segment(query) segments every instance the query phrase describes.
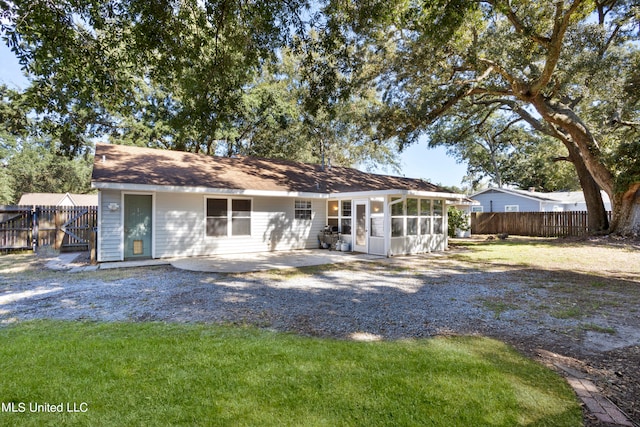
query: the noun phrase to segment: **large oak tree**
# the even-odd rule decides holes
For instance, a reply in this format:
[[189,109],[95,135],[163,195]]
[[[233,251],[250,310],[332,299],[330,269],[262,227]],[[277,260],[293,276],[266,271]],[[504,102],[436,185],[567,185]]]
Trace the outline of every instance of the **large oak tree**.
[[609,231],[638,235],[640,231],[640,194],[638,81],[640,13],[636,2],[624,0],[583,0],[544,2],[525,0],[492,0],[472,2],[457,0],[440,0],[434,2],[392,1],[377,2],[333,1],[326,7],[326,33],[329,39],[356,47],[362,59],[354,69],[362,83],[376,86],[382,94],[387,107],[376,112],[381,134],[387,137],[396,135],[402,145],[412,143],[433,125],[455,113],[458,108],[499,107],[506,120],[519,119],[532,131],[560,140],[566,149],[565,157],[574,165],[587,200],[591,230],[605,230],[608,224],[599,190],[604,190],[612,200],[614,216]]

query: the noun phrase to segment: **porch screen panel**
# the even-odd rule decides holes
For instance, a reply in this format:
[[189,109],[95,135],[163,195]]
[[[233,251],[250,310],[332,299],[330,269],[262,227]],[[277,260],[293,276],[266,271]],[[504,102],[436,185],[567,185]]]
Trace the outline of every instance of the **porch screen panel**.
[[228,218],[227,199],[207,199],[206,226],[206,232],[207,236],[227,236]]
[[443,234],[443,200],[433,200],[433,234]]
[[427,199],[420,199],[420,235],[426,235],[431,234],[431,200]]
[[410,198],[406,200],[407,214],[407,235],[418,235],[418,210],[419,208],[418,199]]
[[[401,237],[405,235],[404,231],[405,217],[404,202],[399,202],[391,205],[391,213],[392,217],[391,222],[391,237]],[[392,203],[400,199],[398,198],[392,198]]]

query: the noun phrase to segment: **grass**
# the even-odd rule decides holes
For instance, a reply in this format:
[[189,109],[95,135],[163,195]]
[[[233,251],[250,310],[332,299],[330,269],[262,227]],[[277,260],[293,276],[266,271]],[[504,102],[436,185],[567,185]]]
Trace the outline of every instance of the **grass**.
[[567,242],[561,239],[527,238],[515,236],[504,240],[489,241],[485,240],[461,239],[454,242],[455,247],[471,249],[456,254],[452,257],[457,260],[484,263],[523,266],[548,270],[569,271],[598,275],[604,275],[616,274],[621,278],[636,280],[640,277],[640,252],[629,247],[612,245],[596,244],[587,241]]
[[605,327],[592,323],[586,323],[580,325],[580,329],[581,329],[585,331],[589,331],[606,334],[613,335],[617,333],[616,329],[611,327]]
[[558,309],[551,311],[551,315],[559,319],[578,319],[586,315],[582,307],[576,305],[574,306],[568,306]]
[[518,306],[514,304],[506,302],[496,298],[488,299],[490,298],[482,298],[481,301],[484,308],[488,310],[493,311],[495,319],[499,319],[502,313],[512,310],[518,309]]
[[[379,426],[383,425],[490,426],[577,426],[582,424],[582,413],[573,393],[560,377],[542,366],[524,358],[504,344],[488,338],[458,337],[386,342],[358,342],[308,338],[255,329],[218,326],[147,323],[96,323],[36,321],[0,328],[0,367],[0,403],[27,404],[25,413],[0,413],[0,424],[24,426],[55,425],[218,425],[259,426],[282,425]],[[29,403],[74,404],[87,410],[79,413],[29,413]]]

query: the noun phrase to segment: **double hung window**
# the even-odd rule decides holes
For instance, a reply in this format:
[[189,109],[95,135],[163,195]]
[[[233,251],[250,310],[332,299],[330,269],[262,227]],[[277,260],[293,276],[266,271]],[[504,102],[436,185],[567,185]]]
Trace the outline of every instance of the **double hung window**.
[[294,218],[297,220],[312,220],[312,204],[311,200],[295,200],[294,205]]
[[239,236],[247,236],[251,235],[251,222],[252,200],[250,199],[206,198],[206,235],[212,237]]

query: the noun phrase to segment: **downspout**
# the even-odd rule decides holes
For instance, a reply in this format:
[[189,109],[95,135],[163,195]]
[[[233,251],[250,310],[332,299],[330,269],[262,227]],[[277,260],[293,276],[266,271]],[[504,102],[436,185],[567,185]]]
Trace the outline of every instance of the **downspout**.
[[402,195],[400,199],[394,201],[387,204],[386,214],[388,214],[388,217],[385,222],[387,226],[385,232],[385,252],[387,253],[387,257],[391,257],[392,255],[390,252],[391,230],[392,230],[391,225],[391,206],[406,201],[408,195],[404,194],[406,195]]

